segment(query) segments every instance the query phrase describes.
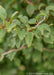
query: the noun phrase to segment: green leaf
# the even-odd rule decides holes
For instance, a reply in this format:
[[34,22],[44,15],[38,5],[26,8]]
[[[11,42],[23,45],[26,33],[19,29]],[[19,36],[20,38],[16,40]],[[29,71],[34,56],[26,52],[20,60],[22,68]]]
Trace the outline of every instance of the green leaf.
[[21,60],[17,58],[14,59],[14,63],[18,68],[21,64]]
[[25,39],[27,46],[30,47],[32,43],[33,39],[33,33],[31,32],[27,32]]
[[47,31],[44,31],[44,37],[47,38],[52,34]]
[[25,49],[22,50],[23,54],[24,55],[26,59],[30,59],[31,57],[32,51],[32,47]]
[[34,18],[32,19],[31,19],[27,22],[30,24],[36,24],[36,19]]
[[34,34],[36,38],[40,39],[41,38],[40,31],[37,29],[33,31]]
[[13,19],[13,23],[15,23],[15,24],[20,26],[21,24],[21,22],[19,20],[15,19]]
[[13,19],[15,15],[19,13],[17,10],[16,12],[14,12],[11,16],[12,20]]
[[47,7],[46,8],[47,11],[51,10],[54,11],[54,5],[50,5]]
[[20,40],[23,40],[25,36],[26,32],[24,29],[17,28],[16,31]]
[[[40,31],[41,35],[45,35],[44,36],[46,35],[44,34],[46,30],[49,34],[50,32],[50,28],[48,24],[43,23],[36,28]],[[48,34],[48,36],[49,36],[49,35]]]
[[7,31],[0,28],[0,42],[3,42],[6,32]]
[[0,29],[0,38],[3,38],[5,35],[6,34],[6,30],[3,30],[1,27]]
[[49,16],[47,12],[43,10],[39,11],[41,12],[36,16],[37,21],[38,20],[42,17],[40,16],[45,16],[48,20],[48,16]]
[[19,15],[18,17],[22,23],[27,24],[28,22],[28,17],[27,16]]
[[40,62],[41,60],[41,52],[37,50],[33,52],[32,59],[34,62]]
[[11,52],[13,53],[8,54],[6,57],[10,59],[11,62],[13,60],[15,55],[16,55],[16,52]]
[[43,7],[47,6],[43,3],[40,3],[39,8],[39,10]]
[[6,27],[8,32],[11,32],[14,27],[15,29],[16,25],[15,23],[10,24],[10,23],[6,21]]
[[[51,29],[51,33],[52,37],[54,38],[54,26],[50,26],[52,27],[49,29]],[[53,38],[53,40],[54,42],[54,40]]]
[[9,41],[8,46],[12,48],[14,48],[16,44],[16,42],[15,38],[13,38],[9,39]]
[[3,20],[5,20],[7,16],[6,10],[0,5],[0,18]]
[[54,11],[50,11],[50,13],[53,17],[54,15]]
[[21,42],[21,40],[17,38],[16,41],[16,47],[19,48],[20,48]]
[[35,10],[34,6],[32,5],[27,5],[26,10],[29,16],[31,17],[33,14]]
[[43,38],[44,42],[51,44],[53,44],[54,39],[52,35],[51,35],[47,38]]
[[[53,58],[54,57],[54,53],[52,52],[50,52],[44,51],[44,56],[49,59]],[[52,51],[53,51],[53,50],[52,49]]]
[[34,48],[40,51],[41,53],[43,50],[43,45],[40,39],[34,39]]
[[15,16],[16,15],[20,13],[17,11],[12,14],[10,19],[10,23],[12,23],[13,19]]

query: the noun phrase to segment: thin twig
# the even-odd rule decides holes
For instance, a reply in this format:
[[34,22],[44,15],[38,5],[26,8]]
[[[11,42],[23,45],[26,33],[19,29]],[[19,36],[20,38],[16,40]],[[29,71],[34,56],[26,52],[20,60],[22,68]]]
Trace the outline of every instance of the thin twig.
[[40,25],[44,20],[45,22],[46,17],[44,15],[44,17],[36,26],[31,28],[31,30],[36,29],[36,27]]
[[[4,57],[4,56],[10,53],[20,51],[25,48],[26,48],[24,44],[19,48],[21,49],[13,49],[6,52],[1,55],[1,61]],[[43,48],[44,51],[53,52],[54,52],[54,50]]]
[[23,49],[24,48],[25,48],[24,44],[23,44],[20,49],[13,49],[6,52],[1,55],[1,58],[10,53],[15,51],[19,51]]
[[53,52],[54,52],[54,50],[45,48],[43,48],[44,51]]
[[[39,22],[38,23],[38,24],[31,28],[31,30],[36,29],[38,25],[39,26],[44,20],[45,22],[46,16],[44,16],[44,18]],[[49,14],[49,11],[46,12]]]
[[30,5],[35,5],[33,3],[27,0],[25,0],[27,4],[28,3]]
[[40,4],[41,0],[39,0],[38,3],[39,6]]

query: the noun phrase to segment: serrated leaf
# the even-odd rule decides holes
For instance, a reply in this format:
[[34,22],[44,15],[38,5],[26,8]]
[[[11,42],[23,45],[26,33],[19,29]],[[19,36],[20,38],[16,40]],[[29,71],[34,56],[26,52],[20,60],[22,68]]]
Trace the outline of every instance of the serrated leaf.
[[20,26],[21,24],[21,22],[17,19],[13,19],[13,23],[15,23],[15,24]]
[[41,37],[40,33],[38,29],[37,29],[33,31],[36,38],[40,39]]
[[3,20],[5,20],[7,16],[6,10],[0,5],[0,18]]
[[17,28],[16,31],[20,40],[23,40],[25,36],[26,32],[24,29]]
[[20,48],[21,43],[20,39],[17,38],[16,41],[16,47],[19,48]]
[[47,38],[43,38],[44,42],[51,44],[53,44],[54,39],[52,35],[51,35]]
[[8,39],[10,40],[8,44],[9,47],[14,48],[16,44],[16,42],[15,38],[11,38],[13,39]]
[[36,24],[36,19],[34,18],[32,19],[31,19],[27,22],[30,24]]
[[35,10],[34,6],[32,5],[27,5],[26,10],[29,16],[31,17],[33,14]]
[[47,11],[50,10],[54,11],[54,5],[50,5],[47,7],[46,8]]
[[[42,35],[46,36],[44,34],[45,31],[49,31],[47,32],[50,33],[50,29],[48,25],[44,23],[42,24],[37,27],[41,34]],[[48,34],[48,36],[49,36],[49,35]]]
[[45,16],[47,19],[48,17],[49,16],[47,12],[43,10],[39,11],[41,12],[36,16],[36,18],[38,21],[41,16]]
[[0,29],[0,38],[3,38],[5,35],[6,34],[6,30],[3,30],[1,27]]
[[10,59],[11,62],[13,60],[15,55],[16,55],[16,52],[11,52],[13,53],[8,54],[6,57]]
[[6,30],[3,30],[1,27],[0,29],[0,41],[1,43],[4,39],[6,32]]
[[32,43],[33,39],[33,33],[31,32],[27,32],[25,39],[27,46],[30,47]]
[[34,39],[34,48],[40,51],[41,53],[43,50],[43,45],[40,39]]
[[49,37],[51,33],[47,32],[49,31],[44,31],[44,37],[48,38]]
[[27,16],[19,15],[18,17],[22,23],[27,24],[28,22],[28,17]]
[[23,51],[23,55],[25,55],[25,58],[28,59],[31,57],[32,49],[32,47],[25,49],[23,49],[22,53]]

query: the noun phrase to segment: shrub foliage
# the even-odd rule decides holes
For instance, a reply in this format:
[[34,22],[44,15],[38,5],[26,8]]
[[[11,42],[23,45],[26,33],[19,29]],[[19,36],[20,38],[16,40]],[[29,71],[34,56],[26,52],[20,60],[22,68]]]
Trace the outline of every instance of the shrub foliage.
[[25,75],[25,72],[37,72],[44,73],[53,72],[54,68],[54,0],[1,0],[0,3],[0,71],[1,75]]

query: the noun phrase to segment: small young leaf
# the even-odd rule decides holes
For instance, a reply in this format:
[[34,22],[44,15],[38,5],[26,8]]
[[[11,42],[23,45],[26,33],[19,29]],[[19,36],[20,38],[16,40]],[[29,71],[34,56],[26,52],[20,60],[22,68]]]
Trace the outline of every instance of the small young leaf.
[[10,22],[11,24],[13,20],[13,19],[15,16],[16,15],[20,12],[17,11],[15,12],[11,15]]
[[13,13],[11,17],[13,19],[15,15],[19,13],[18,11],[17,11]]

